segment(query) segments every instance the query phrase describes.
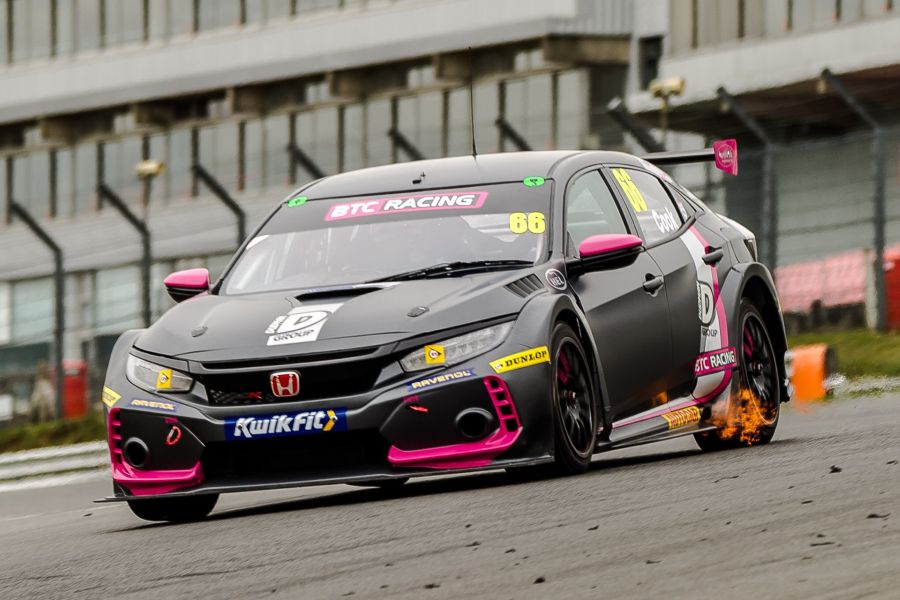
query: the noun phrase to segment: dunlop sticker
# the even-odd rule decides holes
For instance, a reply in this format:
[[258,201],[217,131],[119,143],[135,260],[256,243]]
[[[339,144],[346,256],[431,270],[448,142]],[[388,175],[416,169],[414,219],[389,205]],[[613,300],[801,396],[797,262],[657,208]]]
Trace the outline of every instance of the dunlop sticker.
[[109,408],[113,408],[118,401],[121,397],[117,392],[108,387],[104,386],[102,390],[101,401]]
[[662,415],[668,424],[669,429],[676,429],[691,424],[700,422],[701,412],[696,406],[692,406]]
[[543,363],[550,363],[549,352],[547,346],[542,346],[511,355],[506,356],[490,362],[490,365],[496,373],[503,373]]

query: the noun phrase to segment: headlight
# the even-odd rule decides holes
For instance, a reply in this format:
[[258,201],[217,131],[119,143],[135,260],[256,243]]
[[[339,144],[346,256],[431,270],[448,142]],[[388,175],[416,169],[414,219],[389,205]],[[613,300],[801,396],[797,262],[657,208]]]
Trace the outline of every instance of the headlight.
[[173,369],[154,364],[129,354],[126,364],[126,375],[129,381],[138,387],[150,391],[186,392],[191,389],[193,382],[191,377]]
[[429,345],[422,349],[413,352],[407,355],[400,360],[401,367],[407,372],[418,371],[441,365],[450,365],[487,351],[501,344],[512,329],[513,323],[507,322],[472,332]]

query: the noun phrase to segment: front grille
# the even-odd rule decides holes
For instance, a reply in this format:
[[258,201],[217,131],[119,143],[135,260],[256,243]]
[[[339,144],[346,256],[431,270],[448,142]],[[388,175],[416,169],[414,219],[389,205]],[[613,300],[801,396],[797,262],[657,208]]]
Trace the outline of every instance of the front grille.
[[276,357],[263,359],[216,362],[203,362],[203,366],[205,370],[214,371],[253,368],[267,368],[278,369],[288,365],[294,365],[300,362],[310,362],[340,360],[366,356],[374,353],[379,347],[366,348],[309,355]]
[[210,479],[223,478],[250,478],[271,475],[313,475],[320,471],[371,467],[388,466],[387,457],[389,443],[375,431],[364,431],[328,433],[314,435],[212,443],[207,446],[202,459],[204,472]]
[[363,393],[372,389],[382,369],[386,365],[385,359],[377,360],[372,359],[324,366],[305,367],[301,366],[295,369],[300,375],[300,390],[298,396],[287,398],[278,398],[271,391],[270,374],[282,368],[273,366],[270,370],[236,373],[199,375],[198,379],[205,385],[209,404],[217,406],[241,406],[293,401],[315,400]]

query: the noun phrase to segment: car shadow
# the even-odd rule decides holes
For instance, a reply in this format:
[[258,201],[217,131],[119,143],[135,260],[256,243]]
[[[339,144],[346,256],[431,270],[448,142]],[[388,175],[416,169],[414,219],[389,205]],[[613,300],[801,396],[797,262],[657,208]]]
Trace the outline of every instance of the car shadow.
[[[414,479],[400,488],[390,489],[348,487],[343,491],[325,493],[311,497],[263,503],[251,506],[216,511],[204,521],[222,521],[262,515],[355,505],[486,489],[538,484],[565,478],[557,477],[514,477],[504,472],[493,471],[427,479]],[[611,456],[603,453],[596,455],[588,472],[578,478],[601,476],[605,472],[652,463],[659,463],[693,457],[702,453],[698,450],[665,451],[629,456]],[[148,523],[116,531],[133,531],[149,528],[179,526],[184,524],[168,523]]]

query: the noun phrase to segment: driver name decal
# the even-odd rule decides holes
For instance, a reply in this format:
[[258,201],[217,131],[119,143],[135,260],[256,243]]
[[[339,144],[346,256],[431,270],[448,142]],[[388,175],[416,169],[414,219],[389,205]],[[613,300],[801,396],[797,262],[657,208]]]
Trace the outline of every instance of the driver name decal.
[[488,196],[488,192],[479,191],[477,192],[454,192],[443,194],[427,194],[357,201],[332,205],[325,217],[325,221],[331,221],[376,216],[397,213],[431,210],[444,210],[477,209],[482,207]]
[[694,374],[697,377],[733,368],[737,365],[736,356],[736,352],[734,347],[729,347],[699,355],[695,361]]
[[272,346],[315,341],[318,337],[327,320],[342,304],[338,303],[302,306],[293,309],[285,315],[277,317],[264,332],[268,335],[267,346]]

